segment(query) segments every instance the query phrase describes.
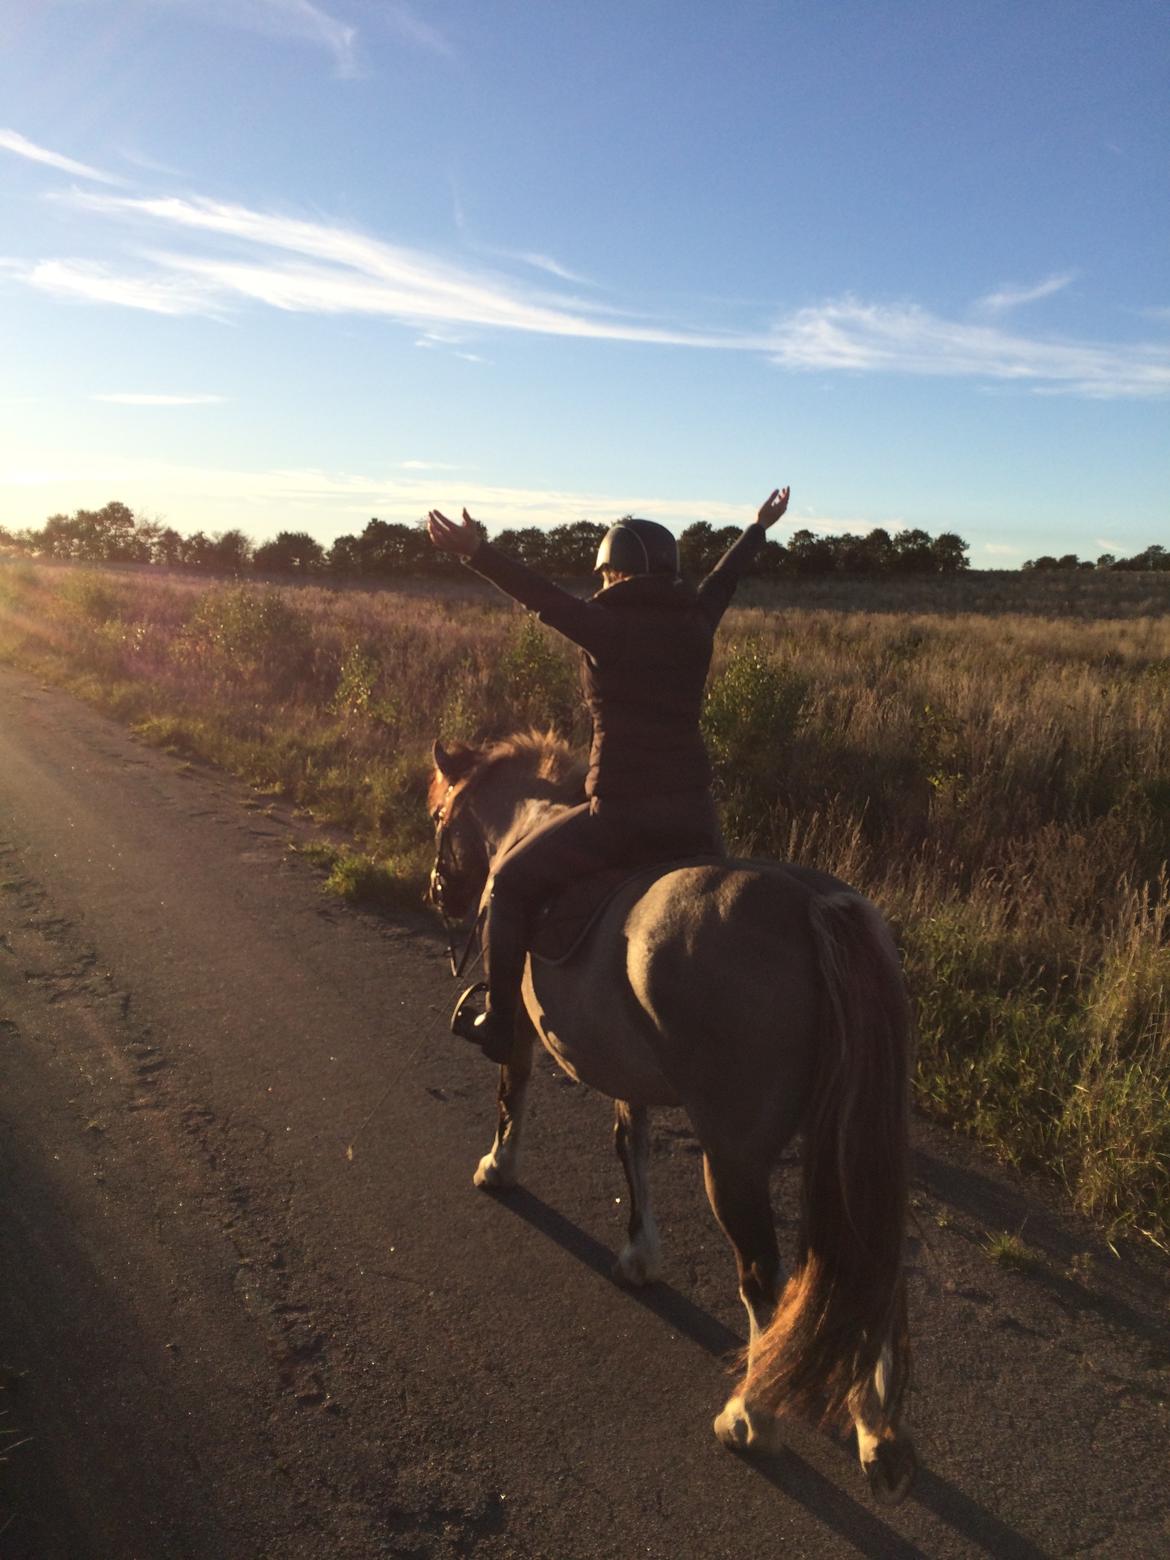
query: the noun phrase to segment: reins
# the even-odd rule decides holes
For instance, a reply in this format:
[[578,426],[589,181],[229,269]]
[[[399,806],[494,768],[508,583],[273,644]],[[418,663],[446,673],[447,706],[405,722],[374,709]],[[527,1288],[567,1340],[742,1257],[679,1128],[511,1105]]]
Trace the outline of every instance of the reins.
[[[452,922],[440,905],[440,912],[447,938],[447,948],[452,978],[460,978],[465,970],[473,947],[477,944],[486,914],[486,906],[481,907],[469,931],[461,953],[457,955],[456,948],[456,934],[458,930],[458,923]],[[480,946],[476,958],[476,963],[482,956],[482,946]]]
[[451,784],[436,814],[436,860],[432,875],[432,890],[434,902],[440,914],[446,937],[449,962],[452,977],[458,979],[463,975],[474,947],[479,944],[477,959],[482,958],[482,944],[480,935],[486,915],[486,905],[481,907],[469,929],[461,953],[457,949],[457,938],[460,924],[449,917],[444,900],[445,879],[443,869],[443,849],[450,821],[450,805],[455,786]]

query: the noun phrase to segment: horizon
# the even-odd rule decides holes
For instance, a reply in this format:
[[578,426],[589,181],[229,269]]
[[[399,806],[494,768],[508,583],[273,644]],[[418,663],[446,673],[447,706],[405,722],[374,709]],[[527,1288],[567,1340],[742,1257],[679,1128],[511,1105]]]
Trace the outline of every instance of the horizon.
[[468,1],[50,0],[34,9],[0,0],[0,191],[10,218],[0,261],[7,366],[0,450],[0,524],[14,531],[117,499],[185,534],[240,529],[257,542],[304,529],[325,547],[373,517],[414,524],[429,508],[467,509],[493,531],[644,514],[672,526],[746,524],[773,486],[792,484],[792,507],[773,538],[919,529],[964,537],[974,570],[1010,570],[1039,555],[1134,556],[1167,536],[1170,309],[1165,243],[1170,204],[1162,167],[1170,116],[1161,81],[1170,14],[1154,3],[949,6],[843,3],[839,8],[573,5],[544,14],[505,0],[488,15]]

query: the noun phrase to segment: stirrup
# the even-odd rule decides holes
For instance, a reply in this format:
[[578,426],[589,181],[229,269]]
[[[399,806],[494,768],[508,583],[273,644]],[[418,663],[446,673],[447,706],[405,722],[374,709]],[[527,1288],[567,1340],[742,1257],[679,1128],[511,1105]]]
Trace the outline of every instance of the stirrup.
[[513,1038],[510,1025],[507,1032],[500,1033],[498,1016],[490,1009],[476,1014],[474,1000],[480,993],[488,990],[487,982],[478,982],[466,990],[458,1000],[451,1021],[451,1029],[454,1034],[479,1046],[485,1056],[496,1064],[505,1065],[511,1055]]
[[477,1044],[479,1039],[474,1030],[475,1021],[480,1015],[475,1003],[475,998],[489,989],[486,981],[479,981],[465,989],[458,999],[452,1014],[450,1022],[451,1032],[461,1038]]

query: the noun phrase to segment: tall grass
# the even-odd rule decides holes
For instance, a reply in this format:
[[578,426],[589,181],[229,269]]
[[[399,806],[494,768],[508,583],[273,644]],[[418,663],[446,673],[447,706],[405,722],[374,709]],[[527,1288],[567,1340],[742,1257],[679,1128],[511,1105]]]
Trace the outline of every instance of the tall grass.
[[[896,591],[837,585],[834,601],[747,589],[720,636],[704,717],[728,837],[736,850],[810,862],[841,875],[879,903],[897,927],[919,1013],[918,1102],[1016,1163],[1059,1175],[1081,1209],[1164,1242],[1170,1231],[1170,605],[1164,578],[1115,575],[1116,595],[1079,575],[1037,600],[1034,581],[948,581],[924,611],[921,585]],[[552,721],[578,740],[586,736],[570,647],[495,596],[465,591],[423,594],[233,585],[21,566],[0,568],[0,655],[72,684],[162,743],[231,768],[264,790],[278,790],[357,837],[359,857],[333,865],[341,891],[415,893],[429,860],[429,838],[422,800],[431,738],[493,736],[515,726]]]

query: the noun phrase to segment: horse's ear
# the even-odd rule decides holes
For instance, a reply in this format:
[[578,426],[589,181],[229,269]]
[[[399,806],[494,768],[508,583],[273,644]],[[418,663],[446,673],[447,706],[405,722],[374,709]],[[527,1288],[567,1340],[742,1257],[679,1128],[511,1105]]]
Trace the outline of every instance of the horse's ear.
[[432,755],[436,768],[450,784],[454,784],[468,774],[480,757],[478,750],[463,743],[455,743],[449,748],[445,746],[440,739],[436,739],[432,748]]

